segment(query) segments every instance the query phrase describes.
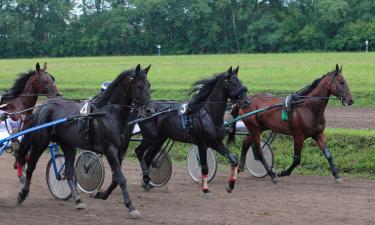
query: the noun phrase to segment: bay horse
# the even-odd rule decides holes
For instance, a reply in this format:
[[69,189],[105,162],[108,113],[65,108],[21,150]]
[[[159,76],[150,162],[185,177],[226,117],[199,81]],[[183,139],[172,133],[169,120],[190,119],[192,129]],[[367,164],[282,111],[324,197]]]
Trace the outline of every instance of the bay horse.
[[[52,128],[43,129],[26,135],[21,143],[20,153],[18,160],[22,166],[25,162],[25,157],[29,149],[32,149],[27,162],[26,180],[24,185],[18,195],[18,202],[22,203],[29,193],[32,174],[41,155],[51,141],[56,142],[61,148],[64,154],[65,160],[65,174],[77,209],[84,208],[87,206],[81,201],[74,178],[73,180],[74,172],[75,151],[76,147],[96,152],[105,155],[111,168],[113,176],[113,181],[119,184],[123,194],[125,206],[129,209],[129,217],[136,218],[140,217],[140,213],[133,205],[127,190],[126,180],[121,170],[121,164],[128,145],[128,119],[132,110],[143,108],[148,102],[150,98],[150,85],[147,79],[147,74],[151,65],[143,70],[139,64],[135,69],[126,70],[119,75],[109,86],[107,90],[97,95],[94,99],[90,100],[91,110],[91,114],[102,114],[102,116],[94,117],[88,121],[90,129],[88,134],[82,132],[79,128],[78,119],[58,125]],[[35,126],[73,115],[78,115],[85,107],[86,102],[82,103],[74,101],[62,99],[51,99],[50,103],[39,108],[34,115],[31,126]]]
[[[238,76],[239,67],[233,70],[231,66],[227,71],[214,75],[212,78],[200,80],[194,83],[190,93],[193,94],[192,99],[189,103],[191,110],[185,117],[187,121],[180,115],[176,111],[160,115],[152,119],[139,124],[143,139],[141,143],[136,149],[136,154],[143,172],[143,186],[146,190],[150,188],[149,168],[154,157],[168,138],[181,142],[188,143],[192,143],[198,145],[202,176],[202,184],[201,188],[204,196],[210,193],[208,186],[207,148],[211,147],[227,158],[228,158],[231,164],[231,175],[227,187],[227,193],[232,192],[237,178],[237,170],[238,160],[229,150],[223,142],[226,132],[224,126],[224,115],[227,105],[228,100],[239,104],[241,108],[245,108],[250,104],[247,94],[247,88],[243,86]],[[168,108],[174,108],[179,107],[180,103],[164,101],[156,101],[153,106],[157,112]],[[185,122],[190,121],[190,128]]]
[[[312,137],[329,163],[331,171],[337,182],[342,181],[339,172],[334,163],[332,154],[326,144],[325,138],[323,133],[325,128],[325,117],[324,113],[331,95],[336,96],[345,107],[354,103],[350,89],[342,73],[342,67],[336,65],[336,69],[317,79],[310,85],[293,94],[296,99],[303,100],[303,102],[292,106],[290,118],[290,123],[282,120],[282,111],[281,107],[277,108],[243,119],[245,125],[249,132],[249,134],[243,141],[239,167],[239,171],[243,171],[245,162],[246,154],[250,146],[254,143],[257,155],[267,171],[267,173],[275,183],[277,180],[276,175],[272,170],[265,160],[261,151],[260,138],[261,133],[266,130],[271,130],[286,135],[292,136],[294,141],[294,155],[292,164],[285,170],[278,173],[277,176],[281,177],[290,175],[294,168],[300,164],[301,157],[301,153],[305,139]],[[251,97],[251,105],[245,109],[240,109],[238,114],[242,115],[249,112],[283,102],[283,98],[277,97],[267,94],[257,94]],[[229,139],[233,139],[233,134],[231,134]]]
[[[52,75],[47,72],[47,64],[46,62],[41,70],[40,66],[37,62],[35,71],[31,70],[26,73],[19,74],[19,78],[15,80],[15,81],[12,87],[6,91],[6,93],[1,96],[0,103],[0,110],[3,110],[9,113],[17,112],[34,107],[37,101],[39,95],[47,95],[48,98],[52,98],[60,96],[59,92],[55,84],[55,79]],[[22,115],[26,115],[25,122],[29,121],[28,120],[28,116],[32,114],[32,110],[29,110],[19,114],[12,114],[11,117],[14,120],[19,120]]]
[[[30,118],[39,95],[45,95],[49,98],[54,98],[60,96],[59,92],[55,84],[55,79],[52,75],[47,72],[47,63],[45,63],[42,69],[37,62],[35,71],[31,70],[25,73],[21,73],[14,83],[12,87],[5,92],[0,98],[0,110],[3,110],[10,115],[8,116],[14,121],[18,121],[19,127],[7,131],[13,133],[17,133],[21,129],[29,126]],[[22,180],[22,169],[15,163],[13,168],[18,169],[18,175]],[[12,142],[12,147],[16,155],[18,152],[18,143]]]

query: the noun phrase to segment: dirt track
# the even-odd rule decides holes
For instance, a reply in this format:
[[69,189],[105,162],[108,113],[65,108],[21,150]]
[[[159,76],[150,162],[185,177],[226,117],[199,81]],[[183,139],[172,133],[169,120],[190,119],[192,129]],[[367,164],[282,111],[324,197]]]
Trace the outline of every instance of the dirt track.
[[[256,179],[245,173],[239,175],[239,182],[233,194],[227,194],[224,189],[229,171],[219,171],[210,187],[214,194],[210,199],[202,198],[198,185],[191,181],[183,167],[175,165],[172,178],[166,187],[152,190],[148,193],[141,190],[139,183],[139,169],[135,162],[125,161],[125,167],[130,193],[135,205],[143,214],[143,218],[139,220],[128,219],[127,212],[122,203],[122,196],[119,189],[115,190],[112,196],[106,201],[92,199],[86,194],[81,195],[88,206],[87,210],[79,211],[74,209],[72,200],[66,201],[54,200],[48,190],[45,178],[45,170],[48,157],[44,156],[38,165],[34,177],[29,198],[20,206],[16,206],[16,196],[19,190],[18,183],[15,173],[11,168],[13,159],[8,155],[3,155],[0,159],[0,175],[1,179],[0,200],[0,224],[61,224],[183,224],[289,224],[341,224],[375,224],[375,181],[359,179],[346,179],[342,184],[336,184],[332,177],[299,176],[295,175],[281,179],[279,184],[273,185],[268,178],[262,179]],[[108,166],[106,172],[107,177],[104,186],[108,185],[110,174]]]
[[327,107],[325,114],[326,115],[327,127],[342,128],[365,129],[375,129],[375,108],[365,108],[347,107],[341,106],[339,107]]

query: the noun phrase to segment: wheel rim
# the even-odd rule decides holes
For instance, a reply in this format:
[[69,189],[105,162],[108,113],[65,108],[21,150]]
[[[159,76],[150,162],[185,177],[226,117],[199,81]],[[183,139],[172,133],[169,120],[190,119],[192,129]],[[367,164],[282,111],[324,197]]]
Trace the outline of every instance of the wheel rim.
[[169,181],[171,174],[172,167],[170,158],[167,152],[165,151],[161,151],[163,152],[159,152],[155,157],[154,160],[158,160],[152,163],[149,170],[150,183],[152,186],[159,187],[164,185]]
[[78,186],[83,192],[88,193],[92,193],[100,188],[103,182],[104,178],[104,168],[101,160],[95,153],[87,151],[83,151],[80,155],[76,162],[75,167],[76,177]]
[[[198,148],[196,145],[192,145],[192,146],[189,152],[187,160],[187,166],[188,172],[190,176],[195,182],[200,183],[201,181],[201,175],[202,177]],[[214,177],[216,173],[217,168],[217,164],[216,159],[214,152],[211,148],[207,148],[207,163],[209,171],[208,176],[208,181],[211,181]]]
[[[52,162],[50,168],[49,166],[48,179],[48,185],[51,192],[57,199],[66,199],[70,197],[71,193],[71,191],[65,176],[65,165],[64,167],[60,174],[61,174],[61,179],[59,180],[56,178],[54,168],[52,164]],[[63,166],[65,162],[65,158],[62,156],[60,156],[55,158],[56,165],[58,170],[60,170],[62,166]]]
[[[256,177],[260,177],[259,178],[267,176],[267,172],[260,160],[255,159],[252,147],[250,147],[247,153],[246,158],[246,166],[249,173]],[[263,147],[262,152],[263,150],[263,155],[266,161],[271,167],[272,169],[273,163],[273,156],[272,151],[269,145],[264,146],[265,142],[261,141],[261,146]]]

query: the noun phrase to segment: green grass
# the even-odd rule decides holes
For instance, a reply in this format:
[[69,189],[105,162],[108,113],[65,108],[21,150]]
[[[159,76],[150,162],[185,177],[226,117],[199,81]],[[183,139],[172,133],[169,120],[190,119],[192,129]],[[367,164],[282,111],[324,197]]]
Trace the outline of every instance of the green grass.
[[[231,65],[235,66],[240,65],[240,77],[249,89],[251,94],[258,92],[293,92],[309,84],[315,79],[332,70],[336,64],[343,65],[343,73],[349,84],[354,96],[356,106],[369,107],[374,107],[375,91],[375,62],[375,53],[297,53],[293,54],[262,54],[206,55],[176,56],[137,56],[103,57],[57,58],[11,59],[0,60],[0,74],[1,80],[0,87],[1,91],[10,87],[17,74],[35,67],[36,62],[48,61],[48,71],[56,77],[58,87],[65,97],[72,98],[85,98],[98,92],[101,82],[114,79],[121,71],[136,66],[139,62],[144,66],[152,64],[149,76],[153,91],[153,98],[176,99],[187,99],[186,93],[194,81],[225,70]],[[339,104],[338,101],[331,101],[331,104]]]

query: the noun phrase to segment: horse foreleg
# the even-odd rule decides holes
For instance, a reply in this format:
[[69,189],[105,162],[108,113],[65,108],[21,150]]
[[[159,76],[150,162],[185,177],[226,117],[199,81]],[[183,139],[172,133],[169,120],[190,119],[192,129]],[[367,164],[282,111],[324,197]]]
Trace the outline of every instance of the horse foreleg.
[[126,180],[121,170],[120,161],[118,158],[118,154],[115,154],[120,150],[116,149],[112,144],[107,150],[105,155],[107,156],[107,159],[113,173],[117,181],[121,188],[123,194],[125,207],[126,206],[128,208],[130,217],[134,218],[138,218],[142,215],[136,209],[132,203],[126,186]]
[[286,170],[281,171],[278,175],[279,177],[288,176],[289,176],[296,166],[300,165],[301,157],[301,153],[303,146],[304,142],[304,138],[302,137],[294,137],[294,154],[293,161],[289,168]]
[[208,175],[209,169],[207,163],[207,147],[199,145],[198,144],[200,162],[201,168],[201,175],[202,173],[201,180],[201,189],[203,193],[204,197],[208,197],[210,194],[211,193],[208,188]]
[[336,182],[341,182],[342,180],[342,179],[339,174],[339,172],[335,165],[333,161],[333,156],[329,149],[327,148],[325,138],[322,132],[316,136],[312,138],[314,139],[321,150],[323,154],[327,160],[330,166],[331,171],[336,180]]
[[226,188],[228,193],[231,193],[233,190],[237,179],[238,167],[238,161],[235,155],[230,152],[226,146],[222,143],[221,143],[214,149],[216,149],[223,155],[228,159],[231,164],[231,173],[230,178],[228,182],[227,188]]

